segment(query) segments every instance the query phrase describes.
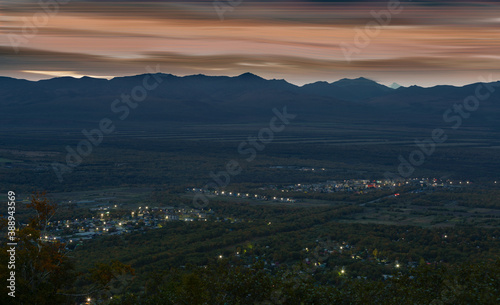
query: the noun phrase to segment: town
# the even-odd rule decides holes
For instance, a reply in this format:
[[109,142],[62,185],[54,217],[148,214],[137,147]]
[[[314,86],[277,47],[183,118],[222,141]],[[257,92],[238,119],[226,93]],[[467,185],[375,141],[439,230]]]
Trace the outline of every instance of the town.
[[[48,222],[45,232],[41,239],[47,241],[58,241],[66,243],[69,248],[74,248],[82,244],[86,240],[108,235],[119,235],[139,231],[161,228],[168,222],[175,221],[191,222],[196,221],[225,221],[238,222],[244,220],[221,217],[217,217],[212,209],[193,209],[186,207],[179,208],[170,206],[158,207],[141,206],[133,209],[125,209],[119,204],[110,204],[109,199],[107,204],[100,203],[89,208],[92,217],[82,218],[73,218]],[[423,192],[431,192],[437,188],[459,188],[472,184],[472,182],[455,180],[430,178],[413,178],[400,181],[387,179],[383,180],[353,179],[338,181],[329,181],[318,183],[299,183],[284,186],[270,185],[259,189],[259,194],[222,190],[213,190],[198,188],[187,188],[186,193],[202,193],[215,196],[291,204],[305,200],[284,196],[276,196],[264,195],[266,191],[286,193],[323,193],[352,192],[360,194],[376,190],[389,190],[399,187],[409,186],[412,193]],[[75,203],[79,204],[92,204],[96,201],[81,200]],[[398,197],[400,193],[393,193],[391,197]],[[67,204],[75,204],[71,200]]]
[[[282,193],[325,193],[352,192],[360,194],[376,190],[390,190],[399,187],[411,187],[413,192],[419,192],[432,191],[438,188],[454,189],[469,185],[473,182],[466,180],[467,181],[433,178],[411,178],[403,180],[397,180],[385,179],[381,180],[353,179],[338,181],[329,180],[325,182],[315,183],[298,183],[291,185],[280,186],[274,185],[269,185],[265,187],[259,188],[259,194],[243,192],[214,189],[200,188],[193,188],[187,189],[188,192],[201,193],[216,196],[220,196],[267,201],[286,203],[295,203],[301,200],[285,196],[276,196],[264,195],[265,191],[278,191]],[[314,168],[296,168],[300,170],[314,171]],[[395,192],[394,197],[400,194]]]
[[147,230],[161,228],[169,221],[183,221],[187,222],[198,221],[206,221],[210,220],[219,221],[219,219],[215,218],[213,210],[201,211],[203,210],[168,207],[151,207],[147,206],[138,208],[129,212],[124,211],[117,205],[104,206],[89,208],[94,215],[90,218],[61,220],[48,222],[45,232],[41,239],[45,241],[57,241],[67,243],[69,248],[74,248],[83,244],[83,241],[106,235],[119,235],[136,231]]

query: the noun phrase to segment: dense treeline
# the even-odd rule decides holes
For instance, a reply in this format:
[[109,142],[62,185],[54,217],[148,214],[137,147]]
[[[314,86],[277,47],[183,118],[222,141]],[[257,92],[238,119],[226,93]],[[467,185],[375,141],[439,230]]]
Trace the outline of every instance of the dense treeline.
[[[218,259],[219,255],[230,257],[238,253],[239,260],[233,260],[235,264],[253,263],[259,259],[264,259],[268,264],[291,265],[308,259],[315,260],[305,249],[327,248],[332,252],[321,260],[329,267],[344,266],[351,276],[360,276],[375,280],[381,278],[383,274],[392,272],[395,262],[399,262],[402,270],[423,262],[445,264],[492,262],[500,256],[498,242],[500,228],[480,228],[469,226],[461,226],[441,228],[424,228],[413,226],[395,226],[371,224],[343,223],[343,219],[349,218],[352,213],[358,213],[361,207],[355,206],[341,206],[333,208],[293,208],[287,207],[214,202],[211,207],[219,217],[219,221],[199,222],[166,222],[163,228],[126,235],[103,238],[89,242],[78,248],[74,254],[82,268],[88,268],[95,260],[104,261],[119,260],[130,265],[137,270],[139,283],[145,280],[151,271],[191,264],[198,266],[205,265]],[[329,283],[328,272],[314,278],[319,282]],[[343,250],[339,250],[340,245],[348,245]]]
[[482,186],[476,186],[472,187],[468,187],[444,190],[445,189],[436,189],[435,191],[426,193],[426,192],[411,194],[405,194],[402,203],[400,197],[398,200],[387,198],[380,202],[387,203],[388,205],[395,204],[401,205],[403,203],[418,206],[434,206],[457,205],[472,208],[472,207],[491,208],[497,209],[500,208],[500,190],[496,188],[490,188]]
[[[14,301],[20,304],[75,304],[89,298],[92,302],[104,304],[371,304],[495,304],[499,301],[500,277],[499,245],[500,229],[463,226],[430,229],[412,226],[397,226],[342,223],[343,219],[363,209],[357,205],[341,205],[334,207],[293,208],[276,205],[258,205],[212,202],[211,208],[220,216],[219,220],[187,222],[166,222],[163,228],[87,241],[71,252],[63,243],[42,241],[39,237],[46,229],[47,221],[55,215],[56,207],[42,195],[36,193],[28,207],[35,211],[29,226],[23,227],[19,232],[16,266],[18,297]],[[2,243],[2,260],[7,261],[6,243]],[[0,270],[7,277],[7,263]]]
[[338,280],[336,285],[327,285],[317,284],[311,276],[300,267],[280,270],[271,274],[261,262],[248,267],[235,267],[226,261],[200,268],[192,267],[188,270],[172,270],[155,273],[147,280],[144,292],[133,294],[129,293],[115,297],[109,304],[254,304],[396,304],[497,304],[500,300],[500,259],[495,262],[486,264],[461,264],[447,267],[422,265],[406,273],[395,273],[385,280],[352,279],[340,273],[335,276]]

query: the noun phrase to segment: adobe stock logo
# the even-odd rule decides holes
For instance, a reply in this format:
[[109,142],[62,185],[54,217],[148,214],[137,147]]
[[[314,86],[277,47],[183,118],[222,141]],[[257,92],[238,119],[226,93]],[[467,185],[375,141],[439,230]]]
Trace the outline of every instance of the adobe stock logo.
[[370,13],[373,19],[367,23],[364,27],[356,27],[352,43],[342,42],[340,44],[340,48],[347,62],[351,62],[353,57],[360,54],[362,50],[366,48],[371,44],[372,40],[380,34],[381,30],[389,25],[393,18],[393,16],[401,13],[403,9],[399,0],[389,0],[387,4],[387,9],[383,9],[379,11],[372,10]]
[[[97,127],[91,130],[83,129],[81,132],[84,138],[74,147],[66,146],[66,151],[65,164],[57,162],[52,163],[52,168],[58,179],[61,184],[64,180],[63,175],[71,172],[82,163],[84,158],[89,156],[93,151],[93,149],[101,144],[105,136],[114,132],[116,127],[113,120],[107,117],[100,120]],[[163,80],[159,74],[159,65],[157,64],[155,72],[150,66],[146,67],[146,71],[150,74],[146,74],[142,80],[142,84],[132,88],[129,94],[122,94],[120,98],[114,100],[110,105],[110,109],[113,114],[119,115],[118,119],[122,121],[126,119],[130,115],[131,109],[137,108],[140,102],[146,101],[149,91],[156,89]]]
[[[475,88],[474,93],[464,98],[461,103],[456,103],[451,107],[445,110],[442,117],[445,123],[453,123],[448,128],[455,130],[461,127],[465,119],[470,118],[473,113],[479,109],[480,103],[488,100],[500,85],[500,81],[494,82],[491,73],[488,80],[483,77],[479,77],[479,82]],[[414,172],[416,168],[424,164],[425,160],[431,156],[435,151],[438,144],[442,144],[447,141],[449,137],[445,130],[445,126],[433,129],[429,138],[422,140],[415,139],[417,148],[410,152],[406,159],[402,154],[398,158],[399,161],[398,170],[399,175],[389,172],[384,173],[385,178],[400,180],[410,177]]]
[[19,48],[24,45],[27,45],[31,39],[32,39],[38,34],[39,28],[46,26],[49,24],[51,18],[57,15],[60,9],[61,5],[67,5],[71,0],[39,0],[38,3],[40,10],[32,15],[31,18],[25,17],[21,18],[23,24],[20,29],[18,34],[12,33],[7,34],[10,44],[16,53],[19,53]]
[[220,20],[223,21],[225,17],[224,16],[227,12],[231,12],[244,1],[242,0],[226,0],[222,1],[218,0],[214,0],[212,4]]
[[[286,127],[296,116],[295,114],[289,114],[286,107],[280,112],[277,108],[271,109],[275,115],[269,122],[269,126],[260,129],[256,137],[249,136],[246,141],[241,142],[238,147],[238,153],[242,156],[248,156],[243,160],[248,163],[252,162],[257,156],[257,151],[263,151],[267,145],[273,141],[276,133],[282,132]],[[202,189],[214,189],[218,190],[228,186],[231,180],[231,177],[239,175],[243,169],[239,161],[233,159],[226,162],[225,170],[215,173],[211,171],[209,175],[213,180],[213,182],[207,183]],[[196,194],[193,199],[193,205],[197,208],[205,208],[209,203],[208,198],[203,194]]]

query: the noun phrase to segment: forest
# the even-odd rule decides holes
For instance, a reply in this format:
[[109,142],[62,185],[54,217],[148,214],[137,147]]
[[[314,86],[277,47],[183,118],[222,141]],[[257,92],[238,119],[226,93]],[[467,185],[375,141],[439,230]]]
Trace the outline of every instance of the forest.
[[[451,227],[428,227],[367,224],[344,222],[363,208],[358,206],[342,205],[334,207],[285,207],[277,205],[256,205],[241,203],[214,202],[211,207],[219,217],[207,222],[167,222],[159,229],[141,231],[136,233],[98,238],[87,242],[75,249],[61,242],[45,242],[38,237],[45,232],[47,221],[57,214],[58,206],[43,194],[35,193],[26,208],[32,211],[28,224],[19,229],[16,265],[18,304],[72,304],[77,303],[100,304],[361,304],[371,303],[398,304],[497,304],[500,290],[499,229],[462,224]],[[2,261],[7,259],[7,244],[2,244]],[[3,275],[8,272],[5,264],[0,267]]]
[[[186,190],[202,187],[213,180],[211,174],[224,170],[229,160],[245,160],[238,153],[238,144],[255,131],[256,125],[239,125],[221,134],[218,126],[191,126],[187,136],[177,129],[170,134],[145,137],[131,130],[108,138],[59,182],[52,168],[53,162],[64,162],[64,147],[79,140],[78,132],[70,130],[55,137],[2,134],[3,146],[0,150],[0,186],[2,194],[14,189],[21,199],[16,207],[19,223],[17,267],[17,304],[203,304],[365,304],[369,303],[400,304],[498,304],[499,298],[500,216],[499,212],[498,155],[495,149],[475,146],[455,146],[460,140],[438,148],[411,176],[458,181],[470,181],[468,185],[444,188],[400,187],[362,192],[289,192],[285,195],[297,201],[293,204],[228,197],[209,196],[209,204],[203,208],[214,213],[204,221],[164,221],[153,229],[138,224],[131,234],[107,235],[84,241],[78,246],[41,240],[48,216],[55,221],[93,217],[93,205],[113,203],[121,207],[111,211],[112,217],[125,218],[140,205],[183,207],[192,207],[194,193]],[[365,134],[366,128],[345,128],[340,135],[318,124],[290,128],[259,152],[252,162],[240,162],[242,169],[223,190],[280,197],[287,185],[351,179],[383,180],[386,172],[397,172],[398,155],[406,156],[414,149],[410,144],[417,131],[408,129],[385,135],[404,144],[385,145],[374,143],[378,135]],[[2,261],[8,261],[7,244],[2,240]],[[1,276],[8,274],[7,264],[1,264]],[[320,171],[301,171],[300,167],[325,169]],[[346,135],[360,142],[355,144],[345,142]],[[7,224],[2,224],[2,234],[6,233]],[[51,131],[40,130],[47,135],[55,135]]]

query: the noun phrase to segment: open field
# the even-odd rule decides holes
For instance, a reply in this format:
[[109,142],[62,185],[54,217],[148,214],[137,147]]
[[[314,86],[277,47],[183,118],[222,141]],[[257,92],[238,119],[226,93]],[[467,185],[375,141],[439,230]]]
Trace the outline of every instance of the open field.
[[[154,124],[135,129],[130,126],[120,127],[83,159],[81,164],[64,174],[64,180],[59,182],[53,169],[54,162],[65,164],[66,146],[75,147],[84,137],[79,129],[43,129],[16,128],[14,132],[0,129],[3,146],[0,150],[0,192],[14,190],[19,193],[30,194],[35,191],[47,191],[58,202],[71,202],[82,208],[98,203],[117,202],[127,208],[141,205],[146,202],[159,205],[188,204],[192,199],[183,191],[188,187],[200,187],[214,180],[210,174],[224,171],[228,160],[237,160],[242,168],[241,173],[231,178],[230,187],[256,188],[270,184],[286,185],[287,184],[349,179],[381,179],[387,171],[397,174],[400,157],[406,158],[418,148],[415,144],[416,139],[423,140],[431,135],[432,127],[416,125],[395,130],[389,124],[369,122],[355,123],[349,121],[304,123],[299,120],[273,138],[262,150],[257,151],[255,159],[248,163],[237,147],[251,136],[255,138],[266,123],[165,125],[160,128]],[[459,130],[446,129],[449,139],[444,143],[436,146],[432,155],[426,157],[422,165],[415,167],[411,177],[445,177],[470,180],[489,189],[495,180],[500,180],[500,157],[494,148],[500,146],[495,130],[465,126]],[[344,220],[352,222],[381,222],[393,224],[410,224],[426,226],[445,226],[466,221],[487,226],[497,224],[497,211],[478,206],[468,205],[462,214],[454,207],[441,206],[442,210],[433,210],[420,204],[421,198],[412,198],[405,202],[376,203],[377,207],[367,205],[361,213]],[[306,196],[296,203],[295,207],[334,207],[340,204],[358,204],[363,201],[330,201]],[[326,168],[326,171],[296,171],[289,166]],[[217,198],[221,202],[245,202],[245,200]],[[249,202],[253,205],[280,205],[275,203]],[[432,200],[443,203],[444,196]]]

